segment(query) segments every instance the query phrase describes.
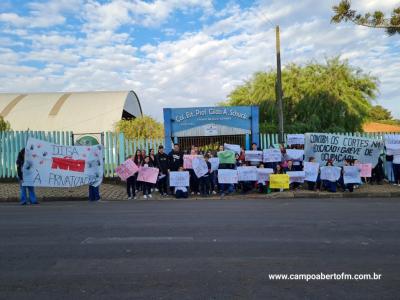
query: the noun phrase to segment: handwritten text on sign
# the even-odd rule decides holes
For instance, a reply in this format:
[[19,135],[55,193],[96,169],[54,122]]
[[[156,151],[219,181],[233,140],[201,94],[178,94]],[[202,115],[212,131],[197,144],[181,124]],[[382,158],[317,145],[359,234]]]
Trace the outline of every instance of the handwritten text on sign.
[[275,189],[289,189],[289,175],[285,174],[271,174],[270,177],[270,188]]
[[128,159],[119,166],[116,169],[116,173],[122,180],[126,181],[127,179],[128,178],[134,175],[139,169],[132,159]]
[[159,170],[158,168],[148,167],[141,167],[139,170],[138,176],[137,180],[142,182],[153,183],[153,184],[157,182],[158,172],[159,174]]
[[333,160],[334,165],[342,166],[346,158],[351,160],[356,159],[363,163],[371,163],[374,167],[377,163],[379,157],[384,145],[383,141],[379,140],[353,136],[318,133],[305,133],[305,158],[307,161],[310,157],[314,157],[322,165],[329,160]]
[[282,155],[280,149],[270,148],[272,149],[264,149],[263,152],[263,162],[281,162],[282,158]]
[[241,181],[255,181],[258,179],[257,172],[257,167],[253,166],[245,166],[243,167],[239,167],[237,168],[238,174],[238,180]]
[[253,151],[245,151],[245,160],[251,162],[251,161],[255,162],[262,161],[263,159],[263,152],[261,151],[257,151],[251,150]]
[[178,172],[171,172],[169,173],[170,185],[172,187],[188,187],[189,185],[189,172],[187,171],[180,171]]
[[91,146],[63,146],[32,138],[29,138],[26,145],[25,158],[25,162],[23,168],[23,186],[30,186],[53,187],[75,187],[83,185],[88,185],[99,186],[103,178],[103,150],[101,145]]
[[229,169],[219,169],[218,172],[218,182],[221,184],[233,184],[238,183],[238,174],[237,170]]

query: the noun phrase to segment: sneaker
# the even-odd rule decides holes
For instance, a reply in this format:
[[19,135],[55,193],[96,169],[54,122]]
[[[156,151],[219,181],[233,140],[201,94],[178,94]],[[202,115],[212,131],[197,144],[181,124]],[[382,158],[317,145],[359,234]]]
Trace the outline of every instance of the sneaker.
[[137,197],[136,196],[132,199],[137,200]]
[[149,194],[148,197],[151,198],[152,198],[152,194]]
[[129,197],[126,199],[131,200],[132,200],[132,197]]
[[216,191],[212,191],[213,196],[214,195],[218,193]]
[[194,195],[194,192],[191,192],[191,195]]
[[144,195],[143,198],[146,199],[147,199],[147,195]]
[[197,192],[197,195],[201,195],[200,192]]
[[158,188],[155,188],[155,191],[158,192],[159,191]]

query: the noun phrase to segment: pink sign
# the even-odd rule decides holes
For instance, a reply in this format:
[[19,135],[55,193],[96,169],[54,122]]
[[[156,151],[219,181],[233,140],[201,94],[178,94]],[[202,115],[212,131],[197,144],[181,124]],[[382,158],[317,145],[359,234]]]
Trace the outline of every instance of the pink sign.
[[139,169],[138,178],[137,180],[143,182],[153,183],[153,184],[157,182],[158,172],[159,174],[159,169],[157,168],[147,167],[143,167]]
[[360,177],[371,177],[372,171],[372,164],[370,163],[366,163],[368,164],[356,164],[361,167]]
[[131,159],[126,160],[126,161],[116,168],[116,173],[121,179],[122,180],[126,181],[127,179],[128,178],[136,173],[139,169],[136,165]]
[[183,165],[184,169],[193,169],[192,163],[194,158],[196,158],[200,156],[198,155],[184,155],[183,158],[184,163]]

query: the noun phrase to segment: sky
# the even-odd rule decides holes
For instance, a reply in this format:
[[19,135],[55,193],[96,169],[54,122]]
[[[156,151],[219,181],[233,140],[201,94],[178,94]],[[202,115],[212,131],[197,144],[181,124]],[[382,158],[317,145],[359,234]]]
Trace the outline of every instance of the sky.
[[[282,64],[294,63],[303,64],[312,61],[324,62],[328,57],[339,56],[365,72],[379,78],[380,97],[373,104],[379,104],[389,109],[396,118],[400,118],[400,36],[388,37],[384,31],[357,26],[350,23],[331,24],[332,8],[340,0],[262,0],[258,1],[192,0],[156,0],[152,1],[134,0],[61,0],[39,1],[1,0],[0,8],[0,92],[36,92],[133,90],[138,94],[144,113],[162,121],[162,107],[210,106],[225,100],[228,94],[237,86],[242,84],[258,71],[266,71],[275,67],[275,25],[279,24],[281,32]],[[399,0],[352,0],[353,7],[362,12],[378,9],[388,12],[400,4]]]

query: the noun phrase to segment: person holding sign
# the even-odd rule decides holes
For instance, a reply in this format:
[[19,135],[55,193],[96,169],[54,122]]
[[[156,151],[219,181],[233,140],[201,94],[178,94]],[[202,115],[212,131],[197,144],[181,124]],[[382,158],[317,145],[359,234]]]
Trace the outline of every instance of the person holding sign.
[[22,170],[24,166],[25,158],[25,148],[24,148],[18,153],[17,162],[16,160],[17,169],[17,173],[19,181],[20,189],[20,204],[22,205],[26,205],[27,203],[27,195],[26,191],[28,188],[29,196],[29,200],[31,204],[38,204],[38,202],[36,199],[36,195],[33,186],[24,186],[22,185],[23,181],[23,172]]
[[[148,182],[144,182],[143,180],[142,184],[143,190],[143,199],[152,198],[152,193],[151,189],[153,184]],[[146,156],[142,164],[143,167],[148,168],[154,168],[154,164],[150,162],[150,156]]]
[[156,165],[159,169],[158,187],[160,195],[163,196],[167,196],[168,194],[168,182],[169,164],[169,160],[168,155],[164,152],[164,148],[161,144],[158,148],[158,152],[155,158]]
[[321,167],[321,177],[324,188],[330,192],[331,192],[335,193],[337,189],[337,181],[339,180],[340,176],[341,168],[333,166],[333,162],[332,160],[328,160],[326,164],[326,167]]
[[[136,200],[137,199],[136,194],[137,177],[138,175],[136,171],[134,174],[127,178],[126,182],[127,186],[127,192],[128,200],[131,200],[132,198]],[[137,168],[136,164],[134,162],[134,156],[132,156],[127,159],[131,159],[133,163],[136,167]]]
[[210,195],[211,177],[211,164],[209,161],[209,155],[206,154],[204,157],[208,170],[204,175],[199,178],[200,192],[202,196],[206,196]]
[[[175,194],[177,199],[186,198],[188,198],[188,186],[176,186],[175,189]],[[188,171],[184,171],[183,167],[180,167],[178,171],[179,172],[186,172],[187,174],[189,173]],[[189,181],[188,179],[187,181]]]
[[319,163],[317,163],[315,158],[314,157],[310,157],[308,162],[304,162],[304,170],[306,174],[305,182],[307,182],[308,190],[313,191],[314,191],[315,187],[319,192],[321,184],[319,168]]
[[[143,162],[144,161],[142,157],[142,153],[140,149],[137,149],[133,161],[134,159],[134,163],[139,167],[142,166]],[[137,181],[137,174],[138,173],[134,174],[135,178],[135,193],[142,190],[143,186],[141,182]]]

